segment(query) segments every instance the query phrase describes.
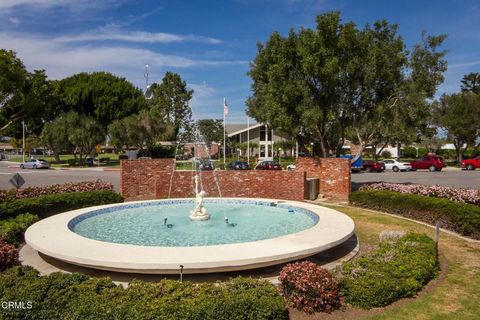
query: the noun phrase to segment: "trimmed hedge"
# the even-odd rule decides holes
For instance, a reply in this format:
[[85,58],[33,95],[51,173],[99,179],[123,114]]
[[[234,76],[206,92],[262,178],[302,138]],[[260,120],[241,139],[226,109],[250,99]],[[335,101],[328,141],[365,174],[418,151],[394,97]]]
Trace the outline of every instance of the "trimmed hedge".
[[6,241],[11,244],[18,246],[22,242],[24,241],[23,236],[24,233],[28,227],[39,220],[38,216],[30,214],[20,214],[14,218],[10,218],[5,220],[0,220],[0,238]]
[[254,319],[263,320],[288,319],[288,313],[283,300],[273,285],[266,281],[243,278],[238,278],[225,282],[195,284],[188,282],[180,282],[172,280],[162,280],[158,283],[132,282],[127,289],[116,285],[108,278],[93,278],[77,273],[71,274],[55,273],[48,276],[39,277],[38,272],[28,267],[14,267],[0,275],[0,295],[3,301],[32,301],[32,309],[3,310],[5,317],[9,319],[80,319],[84,320],[113,319],[167,319],[204,319],[227,320]]
[[384,211],[428,223],[433,225],[439,219],[442,227],[476,239],[480,239],[480,206],[456,202],[449,200],[413,194],[406,194],[390,191],[362,190],[354,192],[350,195],[350,202],[355,205],[368,208]]
[[97,205],[123,202],[123,197],[117,193],[110,191],[90,191],[86,192],[79,192],[59,194],[55,194],[32,198],[20,199],[0,203],[0,220],[16,216],[21,214],[30,213],[36,214],[41,219],[54,214],[70,210]]
[[425,235],[409,234],[394,242],[382,242],[378,249],[360,258],[345,264],[342,269],[342,291],[347,302],[355,306],[368,309],[375,307],[382,307],[392,303],[402,298],[414,296],[419,291],[432,279],[437,275],[438,268],[435,242]]

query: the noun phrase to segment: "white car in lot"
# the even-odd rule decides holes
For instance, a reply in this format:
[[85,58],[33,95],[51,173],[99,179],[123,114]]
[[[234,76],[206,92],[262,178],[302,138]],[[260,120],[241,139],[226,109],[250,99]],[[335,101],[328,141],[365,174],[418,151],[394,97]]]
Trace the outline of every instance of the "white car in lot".
[[385,169],[387,170],[391,170],[395,172],[402,171],[409,171],[411,170],[411,166],[410,163],[400,162],[398,160],[392,159],[386,159],[381,161],[379,161],[385,164]]

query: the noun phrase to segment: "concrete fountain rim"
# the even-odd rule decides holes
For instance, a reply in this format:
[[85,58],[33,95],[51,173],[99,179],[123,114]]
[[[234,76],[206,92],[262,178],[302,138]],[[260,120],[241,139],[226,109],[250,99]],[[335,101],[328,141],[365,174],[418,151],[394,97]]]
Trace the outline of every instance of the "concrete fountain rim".
[[[350,217],[338,211],[309,203],[276,199],[252,198],[207,198],[211,200],[243,200],[277,202],[311,211],[319,217],[319,222],[310,228],[305,230],[280,237],[250,242],[237,243],[207,246],[185,247],[154,247],[112,243],[95,240],[83,237],[71,231],[68,225],[71,220],[91,211],[117,206],[125,205],[126,203],[112,204],[86,208],[65,212],[42,220],[29,227],[25,234],[26,243],[34,249],[48,256],[65,262],[90,268],[121,272],[153,274],[178,274],[182,264],[184,273],[206,273],[235,271],[259,268],[283,263],[307,257],[332,248],[348,240],[354,234],[354,222]],[[137,201],[127,203],[130,204],[182,200],[186,198],[177,199]]]

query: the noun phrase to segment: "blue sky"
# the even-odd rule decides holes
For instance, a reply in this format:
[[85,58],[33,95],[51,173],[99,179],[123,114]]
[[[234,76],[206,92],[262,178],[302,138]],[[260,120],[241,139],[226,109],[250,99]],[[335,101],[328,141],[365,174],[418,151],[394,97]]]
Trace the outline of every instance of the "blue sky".
[[478,0],[439,1],[405,0],[401,1],[369,0],[362,1],[322,0],[218,0],[174,1],[128,0],[0,0],[0,47],[16,51],[29,70],[44,68],[51,79],[59,79],[83,71],[108,71],[126,78],[140,88],[144,86],[144,64],[150,64],[150,82],[160,80],[165,71],[178,72],[195,92],[192,106],[195,118],[221,118],[223,110],[223,96],[227,97],[230,108],[229,122],[245,122],[245,100],[249,96],[251,80],[246,74],[249,68],[249,63],[255,56],[257,42],[265,42],[274,30],[286,35],[290,28],[313,27],[316,15],[333,10],[340,10],[344,21],[354,20],[359,26],[383,18],[400,25],[400,32],[409,47],[418,42],[422,31],[432,34],[448,33],[448,39],[443,47],[449,51],[447,57],[449,64],[445,82],[439,89],[439,93],[458,91],[461,77],[468,72],[480,72],[480,4]]

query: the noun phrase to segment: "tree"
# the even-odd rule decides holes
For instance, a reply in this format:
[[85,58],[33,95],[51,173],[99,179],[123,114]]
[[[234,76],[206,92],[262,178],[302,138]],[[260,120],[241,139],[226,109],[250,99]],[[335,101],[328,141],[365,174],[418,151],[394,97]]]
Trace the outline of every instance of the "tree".
[[477,94],[480,94],[480,73],[472,73],[474,72],[467,74],[462,78],[461,83],[462,83],[461,88],[462,91],[468,91],[473,92]]
[[433,105],[433,112],[436,124],[447,132],[449,139],[453,140],[456,152],[457,163],[461,163],[463,154],[466,148],[475,144],[475,140],[477,139],[480,132],[480,96],[472,92],[463,92],[457,94],[447,95],[443,95],[440,100]]
[[69,129],[69,123],[67,123],[65,115],[61,115],[54,120],[54,121],[46,123],[43,128],[40,138],[44,145],[48,148],[53,151],[54,157],[56,162],[59,163],[60,161],[60,155],[63,150],[72,150],[72,146],[68,138]]
[[359,29],[353,22],[341,23],[339,12],[331,12],[317,17],[317,26],[315,30],[301,28],[298,32],[291,30],[286,39],[274,32],[265,45],[259,44],[257,55],[248,72],[253,81],[252,88],[253,94],[247,101],[248,113],[257,120],[298,139],[309,138],[319,144],[322,156],[328,156],[331,150],[340,151],[346,136],[360,144],[360,153],[367,144],[393,141],[412,140],[425,125],[428,109],[427,99],[432,98],[439,83],[443,82],[443,73],[446,69],[446,63],[443,59],[445,52],[436,52],[446,36],[423,36],[422,41],[409,52],[398,32],[398,26],[389,24],[385,19]]
[[63,111],[73,111],[93,117],[105,128],[115,120],[120,120],[132,114],[136,114],[147,106],[141,90],[135,87],[124,78],[118,77],[106,72],[95,72],[93,73],[80,73],[59,81],[59,93],[61,97],[61,107]]
[[150,86],[153,93],[153,98],[147,101],[150,108],[156,108],[164,114],[166,122],[172,124],[173,130],[171,139],[176,140],[179,133],[182,129],[186,130],[191,123],[192,112],[189,103],[193,94],[193,90],[188,90],[187,87],[186,82],[181,79],[180,75],[170,72],[166,72],[160,84],[155,83]]
[[0,52],[0,133],[3,134],[8,131],[9,135],[19,138],[22,132],[21,127],[15,124],[25,121],[30,133],[37,134],[41,132],[44,122],[53,119],[56,115],[56,108],[58,103],[53,82],[48,81],[44,70],[36,70],[30,74],[25,68],[22,62],[13,51],[7,51],[2,49]]
[[204,142],[208,145],[212,145],[212,142],[216,142],[222,144],[224,139],[223,132],[223,120],[213,119],[202,119],[197,121],[195,126],[198,130],[202,140]]

